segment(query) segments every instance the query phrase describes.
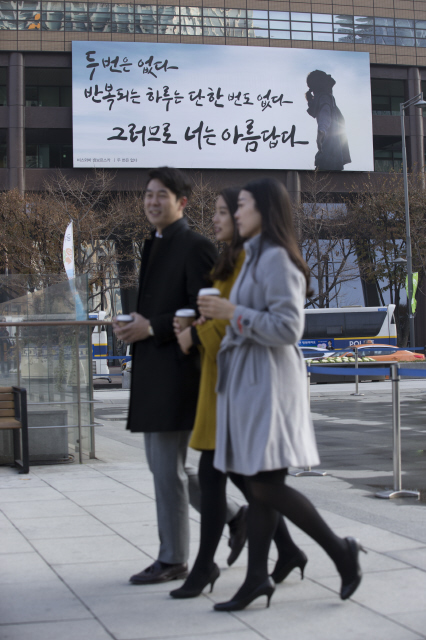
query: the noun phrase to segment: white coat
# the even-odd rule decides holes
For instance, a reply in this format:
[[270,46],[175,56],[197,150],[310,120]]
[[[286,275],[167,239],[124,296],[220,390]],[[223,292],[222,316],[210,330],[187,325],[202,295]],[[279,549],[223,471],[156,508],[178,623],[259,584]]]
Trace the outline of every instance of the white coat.
[[264,471],[293,467],[313,466],[320,463],[307,398],[307,382],[306,367],[298,343],[302,336],[304,325],[304,308],[306,285],[304,276],[291,260],[285,249],[264,241],[259,260],[260,234],[245,244],[246,258],[239,276],[231,292],[230,300],[237,305],[233,319],[228,327],[218,355],[217,412],[217,433],[214,466],[223,472],[231,471],[248,476]]

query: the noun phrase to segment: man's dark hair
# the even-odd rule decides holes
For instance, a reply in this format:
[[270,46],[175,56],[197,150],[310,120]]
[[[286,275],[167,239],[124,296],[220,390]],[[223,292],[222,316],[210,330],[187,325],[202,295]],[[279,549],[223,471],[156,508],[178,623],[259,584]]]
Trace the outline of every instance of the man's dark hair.
[[151,169],[148,173],[148,180],[146,186],[147,187],[150,181],[154,179],[158,180],[167,188],[174,193],[177,199],[184,197],[189,198],[192,192],[192,187],[186,175],[178,169],[171,167],[165,166]]

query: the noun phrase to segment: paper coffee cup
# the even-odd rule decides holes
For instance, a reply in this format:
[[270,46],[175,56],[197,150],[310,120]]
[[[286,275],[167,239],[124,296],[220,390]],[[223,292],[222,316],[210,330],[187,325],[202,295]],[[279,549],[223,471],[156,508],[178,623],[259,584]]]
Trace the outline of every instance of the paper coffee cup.
[[198,295],[199,296],[220,296],[221,292],[216,288],[204,288],[199,290]]
[[176,311],[175,316],[179,323],[181,331],[190,326],[191,326],[196,316],[195,310],[191,309],[180,309]]
[[119,324],[120,327],[126,326],[128,323],[133,321],[134,320],[133,316],[125,314],[121,314],[123,315],[118,315],[115,317],[115,321]]

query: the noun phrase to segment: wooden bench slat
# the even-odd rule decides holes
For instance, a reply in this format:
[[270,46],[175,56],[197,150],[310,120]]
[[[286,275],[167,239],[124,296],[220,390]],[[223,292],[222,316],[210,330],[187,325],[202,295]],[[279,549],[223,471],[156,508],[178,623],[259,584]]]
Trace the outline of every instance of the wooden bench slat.
[[12,401],[6,401],[2,400],[2,398],[0,395],[0,409],[14,409],[14,402]]
[[13,409],[1,409],[0,407],[0,417],[14,417],[15,415],[15,410]]
[[0,401],[13,401],[14,397],[14,394],[12,393],[0,393]]
[[15,419],[10,417],[0,417],[0,430],[7,429],[17,429],[21,428],[21,423]]
[[0,387],[0,393],[13,393],[13,388],[11,387]]

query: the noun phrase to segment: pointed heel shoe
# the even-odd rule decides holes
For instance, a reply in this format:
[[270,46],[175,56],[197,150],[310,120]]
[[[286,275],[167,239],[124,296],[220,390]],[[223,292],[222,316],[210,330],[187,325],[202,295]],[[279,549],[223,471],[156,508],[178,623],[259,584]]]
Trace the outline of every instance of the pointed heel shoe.
[[353,565],[353,571],[349,574],[342,578],[340,594],[341,599],[344,600],[348,599],[357,589],[362,579],[362,573],[359,561],[359,551],[366,553],[368,552],[366,551],[358,540],[352,537],[346,537],[346,541],[348,548],[348,553],[350,557],[350,561]]
[[210,584],[210,594],[213,590],[214,584],[220,575],[220,569],[215,563],[210,574],[203,584],[192,588],[187,586],[186,587],[186,583],[179,588],[170,592],[170,596],[176,599],[181,599],[194,598],[199,596],[202,592],[205,587]]
[[298,549],[294,556],[281,565],[279,558],[274,569],[271,576],[275,583],[278,584],[284,581],[285,579],[295,568],[299,568],[301,573],[301,580],[304,576],[304,570],[307,563],[308,559],[305,553],[300,549]]
[[235,597],[229,601],[215,604],[213,608],[217,611],[236,611],[244,609],[256,599],[261,596],[265,595],[267,598],[267,608],[269,607],[272,596],[275,590],[275,585],[273,580],[269,577],[265,581],[245,596],[241,597]]

